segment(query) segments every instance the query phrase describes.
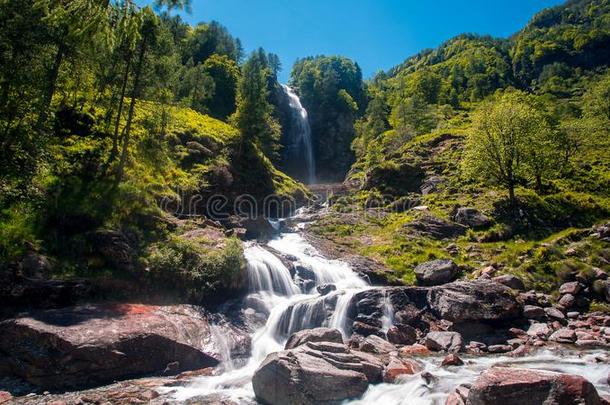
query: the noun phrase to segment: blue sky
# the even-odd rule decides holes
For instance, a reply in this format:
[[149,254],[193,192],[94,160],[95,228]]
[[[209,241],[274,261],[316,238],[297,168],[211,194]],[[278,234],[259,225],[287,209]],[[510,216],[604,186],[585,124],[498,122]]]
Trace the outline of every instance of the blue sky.
[[[183,16],[190,23],[215,20],[226,26],[232,34],[240,38],[247,52],[260,46],[280,56],[284,68],[280,76],[281,81],[286,82],[295,58],[321,54],[347,56],[359,63],[366,79],[379,70],[386,70],[425,48],[433,48],[450,38],[461,33],[467,32],[506,37],[519,30],[537,12],[547,7],[563,3],[558,0],[418,0],[192,0],[192,14]],[[141,5],[153,1],[140,0]]]

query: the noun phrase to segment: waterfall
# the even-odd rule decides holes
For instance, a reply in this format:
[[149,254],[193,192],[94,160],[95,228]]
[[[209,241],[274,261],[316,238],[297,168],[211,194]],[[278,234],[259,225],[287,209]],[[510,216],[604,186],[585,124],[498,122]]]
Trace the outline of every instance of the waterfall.
[[308,113],[302,105],[298,96],[289,86],[281,85],[288,99],[292,115],[292,122],[291,129],[287,135],[287,143],[284,147],[286,155],[286,160],[292,165],[297,165],[301,167],[305,166],[305,173],[304,180],[309,184],[315,184],[315,166],[312,139],[311,130],[308,117]]
[[249,290],[251,293],[262,292],[274,292],[282,295],[289,296],[301,292],[293,281],[290,272],[278,258],[260,246],[254,245],[246,246],[244,253],[247,263],[247,270],[249,285]]

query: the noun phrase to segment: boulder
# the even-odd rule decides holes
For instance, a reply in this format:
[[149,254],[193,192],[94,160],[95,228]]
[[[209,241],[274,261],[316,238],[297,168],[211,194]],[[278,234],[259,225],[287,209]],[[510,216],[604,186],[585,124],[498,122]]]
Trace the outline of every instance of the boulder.
[[441,364],[441,367],[454,366],[462,366],[464,363],[458,355],[454,353],[451,353],[444,358]]
[[552,307],[548,307],[544,309],[545,314],[551,319],[554,320],[561,321],[565,320],[565,315],[559,309]]
[[434,239],[440,239],[454,238],[465,234],[468,228],[467,227],[457,223],[451,222],[429,215],[423,215],[423,216],[405,225],[406,231],[417,235],[428,236]]
[[317,292],[321,295],[326,295],[333,291],[337,291],[337,287],[333,284],[324,284],[316,287]]
[[559,293],[562,295],[569,294],[576,295],[581,291],[582,287],[582,286],[579,282],[575,281],[573,282],[569,282],[565,283],[560,286]]
[[510,320],[521,317],[522,307],[509,288],[504,285],[484,280],[478,280],[473,282],[459,281],[430,289],[428,293],[428,302],[430,307],[440,318],[453,322]]
[[493,367],[483,372],[470,389],[467,400],[467,405],[493,405],[497,404],[510,405],[534,405],[547,404],[570,405],[601,405],[602,403],[596,390],[592,384],[583,377],[535,370],[499,367]]
[[491,219],[474,208],[464,207],[459,207],[453,219],[459,224],[470,227],[475,228],[485,227],[491,225]]
[[527,332],[527,335],[532,337],[536,337],[544,339],[546,339],[550,336],[552,332],[548,325],[545,323],[535,323],[530,326],[530,327]]
[[306,405],[311,404],[339,404],[346,400],[361,396],[367,389],[369,382],[362,359],[352,353],[345,345],[336,343],[321,343],[309,342],[294,349],[269,354],[255,372],[252,381],[253,389],[258,400],[263,403],[271,405],[298,404]]
[[364,352],[377,354],[382,355],[397,351],[396,346],[389,342],[375,335],[372,335],[365,338],[360,345],[360,350]]
[[393,326],[389,328],[386,334],[388,341],[395,344],[404,345],[410,345],[414,344],[417,340],[417,333],[416,329],[408,325],[404,324],[399,324]]
[[400,353],[405,356],[428,356],[432,354],[432,353],[426,346],[419,344],[415,344],[407,346],[401,348]]
[[393,383],[397,382],[400,378],[400,376],[407,375],[412,375],[420,372],[423,370],[423,366],[418,362],[414,360],[410,359],[403,359],[395,357],[391,357],[389,362],[384,369],[383,381],[387,383]]
[[506,275],[501,275],[493,278],[492,281],[502,284],[512,289],[520,291],[525,291],[525,285],[521,279],[513,275],[505,274]]
[[576,342],[577,338],[575,331],[568,328],[562,328],[551,334],[548,340],[560,343],[572,343]]
[[439,351],[458,352],[462,349],[464,344],[462,337],[458,332],[453,332],[442,331],[438,332],[430,332],[426,335],[425,342],[425,346],[429,349],[433,351]]
[[457,266],[452,260],[440,259],[423,263],[417,266],[414,271],[419,285],[431,286],[444,284],[452,281],[457,277],[459,270]]
[[525,305],[523,311],[523,316],[528,319],[544,319],[546,316],[545,310],[541,307],[532,305]]
[[292,349],[302,345],[308,342],[323,342],[344,343],[340,330],[322,327],[321,327],[320,328],[308,329],[297,332],[290,336],[285,346],[285,350]]
[[82,306],[56,310],[39,311],[20,318],[7,320],[0,323],[0,351],[7,354],[8,369],[11,375],[25,379],[32,384],[45,389],[81,388],[148,374],[161,374],[167,369],[177,373],[187,370],[204,368],[217,365],[223,360],[222,355],[227,347],[234,357],[249,356],[250,340],[248,334],[228,325],[211,325],[202,309],[188,305],[166,306],[154,306],[131,304]]
[[101,229],[87,234],[87,240],[93,251],[92,253],[100,258],[109,267],[128,272],[133,271],[135,267],[137,255],[134,248],[135,243],[122,232],[108,229]]
[[574,306],[576,302],[576,299],[574,295],[570,294],[565,294],[559,299],[558,304],[559,305],[564,308],[570,308]]

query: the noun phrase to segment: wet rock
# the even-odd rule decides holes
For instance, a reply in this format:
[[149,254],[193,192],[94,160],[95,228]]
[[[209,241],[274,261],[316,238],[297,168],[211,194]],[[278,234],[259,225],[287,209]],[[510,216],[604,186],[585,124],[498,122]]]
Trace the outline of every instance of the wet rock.
[[440,318],[453,322],[510,320],[520,317],[522,312],[522,307],[508,287],[494,282],[478,280],[473,282],[459,281],[430,289],[428,296],[428,302],[432,310],[437,313]]
[[387,383],[393,383],[397,382],[400,378],[400,376],[407,375],[412,375],[420,372],[423,370],[423,366],[418,362],[414,360],[410,359],[401,359],[396,357],[392,357],[387,365],[384,370],[383,381]]
[[467,386],[461,385],[456,388],[454,392],[449,395],[444,405],[465,405],[467,400],[470,388],[470,385]]
[[397,351],[396,346],[389,342],[379,337],[379,336],[372,335],[367,337],[366,337],[360,345],[360,350],[364,352],[378,354],[387,354],[392,352]]
[[575,331],[567,328],[561,328],[553,333],[549,338],[550,341],[561,343],[574,343],[577,339]]
[[425,340],[425,344],[427,348],[433,351],[441,351],[458,352],[462,349],[464,344],[462,337],[459,333],[455,332],[429,332],[426,336]]
[[552,332],[548,325],[545,323],[535,323],[530,326],[530,327],[527,332],[527,335],[544,339],[546,339],[550,336]]
[[343,344],[343,339],[340,331],[336,329],[321,327],[320,328],[308,329],[297,332],[290,336],[285,346],[285,350],[293,349],[308,342],[329,342]]
[[523,316],[528,319],[538,319],[536,320],[544,319],[546,318],[546,314],[544,309],[542,307],[531,305],[525,305],[523,311]]
[[321,296],[326,295],[333,291],[336,291],[337,289],[335,285],[333,284],[324,284],[316,287],[316,289]]
[[255,372],[252,381],[253,389],[258,400],[264,403],[272,405],[281,404],[339,404],[346,400],[360,396],[366,391],[369,381],[365,373],[362,360],[353,354],[345,345],[334,343],[317,343],[309,342],[297,348],[269,354]]
[[414,344],[412,345],[403,347],[400,349],[400,353],[405,356],[428,356],[432,354],[432,353],[426,346],[419,344]]
[[424,263],[417,266],[414,271],[418,282],[418,284],[428,286],[439,285],[447,283],[455,279],[459,271],[458,267],[452,260],[440,259],[439,260],[435,260]]
[[38,311],[29,316],[0,322],[0,352],[7,353],[10,373],[42,388],[49,389],[78,388],[105,383],[124,378],[154,373],[162,373],[172,363],[178,363],[172,370],[178,372],[217,365],[222,359],[223,347],[228,346],[234,356],[248,356],[250,341],[248,334],[228,325],[211,326],[206,314],[199,308],[185,305],[169,306],[155,306],[124,304],[74,307],[58,310]]
[[417,339],[417,333],[416,329],[408,325],[404,324],[399,324],[393,326],[389,328],[386,334],[388,341],[394,344],[405,345],[410,345],[415,343]]
[[568,282],[561,285],[559,291],[560,294],[563,295],[567,294],[576,295],[581,291],[582,287],[582,286],[579,282],[575,281],[573,282]]
[[491,219],[474,208],[464,207],[459,207],[453,219],[459,224],[474,228],[486,227],[491,225]]
[[489,353],[505,353],[509,352],[513,350],[513,347],[509,345],[489,345],[487,349]]
[[512,289],[520,291],[525,291],[525,285],[521,279],[513,275],[507,274],[499,276],[493,278],[492,281],[502,284]]
[[470,389],[467,402],[470,405],[493,405],[497,404],[510,405],[531,405],[550,404],[573,405],[601,405],[601,401],[594,386],[583,377],[577,376],[525,369],[497,367],[493,367],[483,372]]
[[458,355],[454,353],[451,353],[444,358],[441,364],[441,367],[452,366],[462,366],[464,363]]

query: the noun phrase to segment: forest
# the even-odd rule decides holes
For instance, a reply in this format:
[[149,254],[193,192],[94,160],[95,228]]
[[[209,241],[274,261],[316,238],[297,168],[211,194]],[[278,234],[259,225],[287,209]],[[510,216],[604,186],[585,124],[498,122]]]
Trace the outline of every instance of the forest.
[[[341,55],[304,55],[286,67],[278,55],[261,47],[249,53],[221,22],[186,23],[182,16],[198,5],[188,0],[157,0],[149,7],[132,0],[0,0],[0,277],[0,403],[84,404],[82,391],[99,403],[303,404],[399,402],[416,396],[426,403],[492,405],[509,397],[496,387],[510,378],[549,378],[548,388],[528,387],[515,403],[608,404],[608,400],[610,375],[610,125],[610,0],[573,0],[538,12],[522,29],[506,39],[466,32],[410,57],[391,69],[366,78],[357,62]],[[579,388],[538,372],[539,350],[550,349],[558,371],[580,375]],[[495,354],[524,359],[536,371],[506,368]],[[290,71],[288,83],[279,83],[283,69]],[[471,356],[462,374],[460,355]],[[583,370],[574,373],[570,365],[583,363]],[[566,344],[566,354],[552,351]]]

